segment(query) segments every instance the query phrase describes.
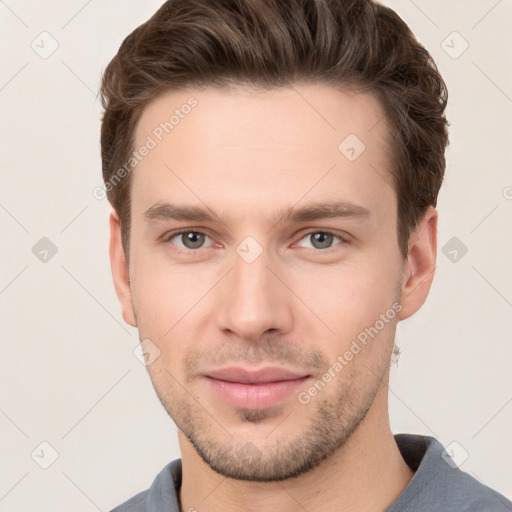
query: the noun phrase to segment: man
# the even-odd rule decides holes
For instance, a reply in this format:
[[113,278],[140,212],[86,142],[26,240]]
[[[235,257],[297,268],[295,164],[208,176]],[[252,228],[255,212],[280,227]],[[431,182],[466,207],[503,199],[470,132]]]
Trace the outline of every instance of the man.
[[150,488],[114,510],[118,511],[228,511],[253,510],[296,511],[410,511],[512,510],[509,500],[455,467],[436,438],[391,433],[386,390],[397,322],[413,315],[427,299],[436,263],[437,196],[443,179],[447,143],[446,88],[433,60],[394,11],[368,0],[171,0],[126,39],[103,76],[102,97],[105,109],[101,136],[104,185],[112,205],[110,254],[114,281],[125,321],[138,328],[150,377],[162,404],[177,425],[181,457],[163,469]]

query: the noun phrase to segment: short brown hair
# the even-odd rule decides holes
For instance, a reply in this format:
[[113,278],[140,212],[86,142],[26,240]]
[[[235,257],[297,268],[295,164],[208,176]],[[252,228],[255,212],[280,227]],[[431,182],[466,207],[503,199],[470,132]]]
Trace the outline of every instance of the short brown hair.
[[[407,255],[409,237],[430,205],[436,206],[438,193],[444,176],[445,162],[444,152],[448,142],[447,122],[444,113],[447,101],[447,89],[434,61],[405,23],[394,11],[371,0],[167,0],[148,21],[137,28],[125,39],[104,73],[100,92],[104,111],[101,130],[102,173],[106,185],[116,172],[124,167],[134,149],[134,132],[144,107],[162,93],[197,86],[243,84],[269,88],[290,85],[301,81],[318,82],[340,89],[357,89],[374,93],[383,107],[388,125],[392,159],[391,173],[397,198],[397,239],[403,258]],[[128,258],[130,219],[130,172],[114,186],[107,187],[107,196],[120,218],[123,246]]]

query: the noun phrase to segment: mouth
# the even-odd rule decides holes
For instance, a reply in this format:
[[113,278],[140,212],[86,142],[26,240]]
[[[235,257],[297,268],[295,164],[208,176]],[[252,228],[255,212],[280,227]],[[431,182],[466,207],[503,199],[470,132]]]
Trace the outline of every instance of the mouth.
[[269,367],[253,370],[240,367],[230,367],[222,369],[211,371],[204,375],[214,393],[224,401],[235,407],[254,410],[266,409],[279,404],[290,395],[307,380],[312,376],[280,367]]

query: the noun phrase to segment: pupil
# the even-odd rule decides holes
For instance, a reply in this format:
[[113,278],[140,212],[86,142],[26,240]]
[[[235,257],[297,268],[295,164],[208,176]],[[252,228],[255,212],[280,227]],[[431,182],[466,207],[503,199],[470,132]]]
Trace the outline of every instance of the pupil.
[[313,245],[317,248],[324,248],[329,247],[329,246],[332,241],[332,239],[333,235],[330,235],[326,233],[315,233],[313,236]]
[[196,248],[201,246],[203,241],[202,239],[203,235],[199,233],[191,232],[184,234],[184,245],[189,248]]

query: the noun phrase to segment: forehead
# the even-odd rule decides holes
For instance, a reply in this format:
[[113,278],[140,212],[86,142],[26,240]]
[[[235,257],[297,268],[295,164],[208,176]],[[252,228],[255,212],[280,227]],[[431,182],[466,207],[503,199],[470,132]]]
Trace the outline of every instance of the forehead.
[[[306,136],[308,142],[325,141],[325,145],[331,147],[349,130],[367,143],[383,134],[386,126],[382,106],[373,94],[338,90],[325,85],[311,83],[270,89],[254,88],[249,86],[209,87],[201,90],[192,88],[164,93],[152,100],[144,109],[136,128],[136,145],[141,145],[148,133],[157,139],[164,138],[168,135],[178,136],[180,131],[194,132],[198,138],[208,133],[208,141],[212,146],[225,144],[227,135],[232,143],[240,142],[295,144]],[[278,135],[275,128],[280,130]]]
[[142,208],[147,208],[156,202],[187,195],[187,200],[209,199],[220,207],[237,206],[239,214],[252,215],[259,202],[293,203],[306,195],[364,203],[387,202],[388,209],[394,196],[389,175],[389,153],[386,123],[381,105],[373,95],[352,93],[317,84],[303,84],[266,90],[245,87],[189,89],[165,93],[154,100],[144,109],[135,131],[135,149],[152,146],[133,171],[132,200]]

